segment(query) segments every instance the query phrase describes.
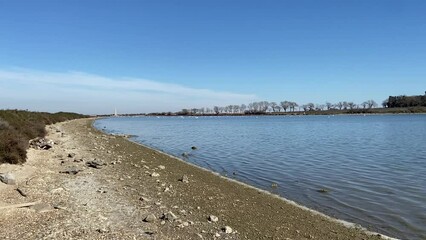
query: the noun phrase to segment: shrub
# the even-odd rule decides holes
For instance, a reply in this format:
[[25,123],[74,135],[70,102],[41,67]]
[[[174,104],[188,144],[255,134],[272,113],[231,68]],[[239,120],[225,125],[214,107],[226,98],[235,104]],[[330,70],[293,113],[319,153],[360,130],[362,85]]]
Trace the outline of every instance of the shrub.
[[87,116],[74,113],[59,112],[54,114],[38,112],[34,112],[15,110],[0,110],[0,163],[8,163],[17,164],[25,162],[26,158],[26,150],[28,147],[29,140],[38,137],[44,137],[46,133],[45,128],[46,125],[68,120],[85,117]]

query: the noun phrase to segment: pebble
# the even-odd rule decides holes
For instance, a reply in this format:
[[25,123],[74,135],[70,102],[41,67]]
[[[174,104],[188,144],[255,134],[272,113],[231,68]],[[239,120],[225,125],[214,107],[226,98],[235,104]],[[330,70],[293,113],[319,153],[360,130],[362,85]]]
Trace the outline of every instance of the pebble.
[[169,211],[169,212],[163,214],[162,219],[166,220],[171,222],[177,219],[178,218],[173,212]]
[[179,180],[184,183],[189,183],[189,179],[187,175],[183,175],[181,179]]
[[222,228],[222,231],[228,234],[232,233],[233,231],[233,229],[231,227],[227,226],[226,226]]
[[208,218],[209,221],[214,222],[218,222],[219,219],[217,219],[219,218],[213,215],[210,215]]
[[38,203],[40,204],[36,204],[30,207],[30,209],[32,209],[39,213],[47,212],[53,210],[54,208],[48,204],[44,203]]
[[140,197],[140,199],[139,200],[147,202],[148,202],[152,201],[148,198],[144,197]]
[[153,214],[149,214],[149,215],[145,217],[144,221],[147,222],[154,222],[156,220],[156,216]]
[[166,169],[165,168],[165,166],[161,165],[159,165],[158,168],[162,170]]
[[152,172],[150,176],[153,177],[158,177],[161,175],[155,172],[153,172],[153,174]]
[[6,173],[4,174],[0,174],[0,181],[6,184],[11,185],[15,185],[16,183],[15,176],[11,173]]

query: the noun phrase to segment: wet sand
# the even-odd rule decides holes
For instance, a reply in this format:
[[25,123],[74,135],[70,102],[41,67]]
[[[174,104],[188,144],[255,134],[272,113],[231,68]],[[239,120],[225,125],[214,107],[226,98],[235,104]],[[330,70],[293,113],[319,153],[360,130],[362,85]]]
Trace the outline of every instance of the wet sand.
[[[48,126],[48,137],[57,143],[49,150],[30,149],[27,163],[22,166],[0,165],[0,172],[12,172],[17,177],[17,185],[6,185],[0,182],[0,207],[20,203],[39,201],[52,208],[40,212],[30,208],[13,208],[0,211],[0,237],[4,239],[349,239],[382,239],[386,237],[370,233],[347,223],[341,222],[318,213],[266,192],[226,178],[163,153],[130,141],[124,137],[106,135],[92,127],[92,119],[81,119]],[[94,168],[87,165],[89,161],[107,164]],[[16,191],[17,186],[28,194],[24,197]],[[59,173],[71,170],[82,170],[75,174]],[[217,216],[217,221],[208,220],[210,215]]]

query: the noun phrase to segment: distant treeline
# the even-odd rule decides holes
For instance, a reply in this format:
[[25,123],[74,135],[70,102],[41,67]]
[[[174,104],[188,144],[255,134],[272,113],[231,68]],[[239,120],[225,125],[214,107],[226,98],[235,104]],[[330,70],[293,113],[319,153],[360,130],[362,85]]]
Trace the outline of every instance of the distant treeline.
[[426,93],[425,91],[425,95],[413,96],[389,96],[388,100],[384,103],[387,107],[391,108],[404,107],[417,107],[421,106],[426,107]]
[[54,114],[41,112],[34,112],[19,110],[0,110],[0,163],[9,163],[16,164],[25,162],[26,158],[26,151],[29,145],[29,140],[38,137],[44,137],[46,133],[45,128],[46,125],[68,120],[85,117],[86,116],[74,113],[60,112]]
[[345,110],[368,109],[375,108],[379,105],[373,100],[369,100],[359,104],[352,102],[342,101],[337,103],[333,103],[327,102],[324,104],[315,104],[313,103],[301,104],[291,101],[283,101],[279,103],[275,102],[261,101],[257,102],[253,102],[247,105],[243,104],[239,105],[230,105],[221,107],[219,106],[215,106],[212,108],[199,108],[183,109],[179,112],[175,113],[177,115],[194,115],[198,114],[205,115],[234,114],[247,114],[254,115],[258,114],[275,113],[305,112],[322,111]]

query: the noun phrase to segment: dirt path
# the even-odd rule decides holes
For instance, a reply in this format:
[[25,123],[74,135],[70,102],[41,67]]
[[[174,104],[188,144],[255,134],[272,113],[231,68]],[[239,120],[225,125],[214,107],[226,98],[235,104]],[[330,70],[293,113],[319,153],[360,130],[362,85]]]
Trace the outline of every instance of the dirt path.
[[[303,209],[264,192],[226,179],[158,152],[131,142],[124,138],[106,135],[93,129],[90,120],[77,120],[48,126],[48,138],[56,143],[52,149],[46,150],[30,149],[28,153],[28,162],[22,166],[0,165],[0,172],[12,172],[16,177],[18,185],[6,185],[0,182],[0,207],[12,204],[41,201],[36,207],[24,208],[0,209],[0,238],[5,239],[351,239],[381,239],[376,235],[370,235],[358,229],[346,227],[317,214]],[[27,197],[22,196],[16,189],[18,187]]]

